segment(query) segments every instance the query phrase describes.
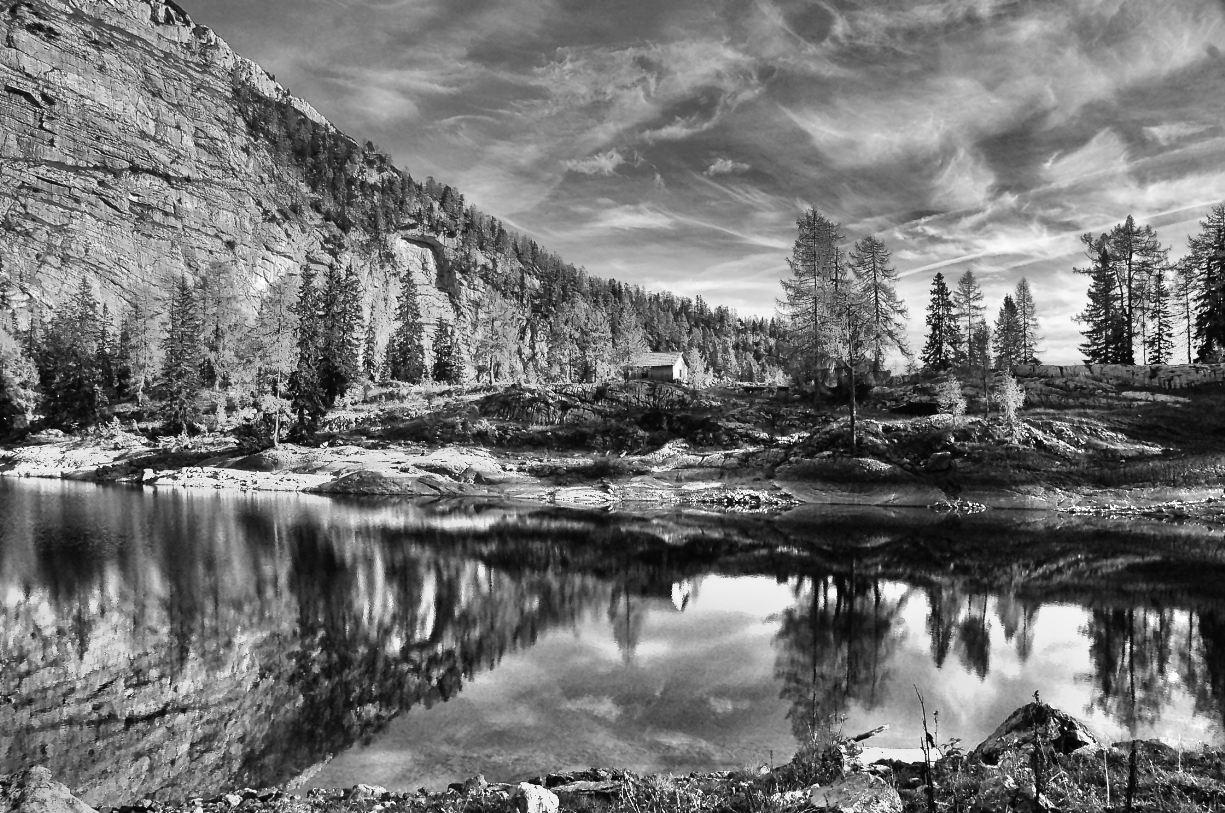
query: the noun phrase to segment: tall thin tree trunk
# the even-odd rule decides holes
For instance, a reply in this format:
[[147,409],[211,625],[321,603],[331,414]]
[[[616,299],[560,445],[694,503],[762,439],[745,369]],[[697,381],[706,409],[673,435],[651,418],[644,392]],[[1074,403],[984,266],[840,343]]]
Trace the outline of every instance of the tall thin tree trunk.
[[851,442],[852,454],[857,453],[858,449],[857,418],[856,379],[853,360],[848,366],[848,375],[850,395],[850,418]]

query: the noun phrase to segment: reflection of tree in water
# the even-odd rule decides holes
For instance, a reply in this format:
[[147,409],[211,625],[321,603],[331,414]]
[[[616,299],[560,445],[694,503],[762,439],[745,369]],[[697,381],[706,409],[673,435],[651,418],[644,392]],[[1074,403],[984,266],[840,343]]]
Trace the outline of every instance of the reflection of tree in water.
[[966,669],[974,673],[981,679],[985,679],[990,670],[990,627],[987,617],[988,595],[967,597],[965,611],[957,626],[957,636],[956,649],[959,660]]
[[1092,609],[1087,625],[1080,630],[1089,640],[1089,654],[1094,674],[1080,678],[1091,683],[1092,690],[1087,710],[1097,710],[1114,719],[1135,736],[1140,725],[1151,725],[1158,720],[1171,695],[1168,674],[1172,653],[1173,612],[1169,610],[1129,609]]
[[1035,625],[1040,605],[1031,601],[1018,600],[1016,596],[1010,593],[1001,595],[996,598],[996,616],[1000,623],[1006,642],[1012,643],[1022,664],[1027,662],[1033,650]]
[[792,703],[788,715],[794,736],[804,743],[826,722],[845,712],[850,702],[857,702],[869,710],[883,700],[883,689],[888,677],[887,664],[902,634],[894,628],[909,594],[890,602],[882,596],[879,581],[840,576],[805,578],[795,584],[796,605],[782,612],[776,642],[775,678],[783,682],[780,697]]

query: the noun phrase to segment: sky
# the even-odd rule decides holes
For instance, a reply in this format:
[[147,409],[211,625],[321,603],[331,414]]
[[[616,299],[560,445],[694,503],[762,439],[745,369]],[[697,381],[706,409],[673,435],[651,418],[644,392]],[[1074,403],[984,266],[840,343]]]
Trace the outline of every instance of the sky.
[[1176,259],[1212,205],[1225,200],[1225,56],[1225,0],[878,0],[279,0],[183,0],[188,12],[355,138],[374,141],[418,180],[430,175],[463,191],[468,200],[593,274],[730,306],[743,315],[772,315],[801,212],[812,206],[841,224],[849,242],[874,233],[891,249],[909,309],[912,349],[921,348],[924,311],[935,272],[954,279],[970,268],[982,283],[990,317],[1022,276],[1030,281],[1038,308],[1044,362],[1079,363],[1077,313],[1083,308],[1088,280],[1072,271],[1085,264],[1079,235],[1107,230],[1130,214],[1153,227]]

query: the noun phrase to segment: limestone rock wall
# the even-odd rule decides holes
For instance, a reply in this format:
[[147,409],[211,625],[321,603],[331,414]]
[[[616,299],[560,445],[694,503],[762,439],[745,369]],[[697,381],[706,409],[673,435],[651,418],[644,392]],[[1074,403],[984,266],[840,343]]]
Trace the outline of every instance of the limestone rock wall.
[[1225,383],[1225,364],[1163,365],[1016,365],[1013,373],[1019,378],[1074,379],[1087,379],[1109,384],[1173,390],[1204,385]]
[[145,289],[163,293],[178,275],[197,276],[216,264],[231,266],[255,305],[255,296],[271,280],[309,265],[353,264],[363,278],[368,307],[385,337],[404,269],[415,274],[424,319],[456,321],[473,280],[461,280],[457,290],[441,290],[435,251],[408,232],[372,236],[356,229],[345,234],[316,214],[300,171],[274,161],[268,147],[253,137],[234,99],[234,87],[244,85],[326,124],[310,105],[289,95],[261,67],[236,54],[211,30],[194,24],[176,5],[160,0],[0,0],[0,295],[25,319],[34,305],[52,307],[87,274],[98,282],[102,298],[114,312]]

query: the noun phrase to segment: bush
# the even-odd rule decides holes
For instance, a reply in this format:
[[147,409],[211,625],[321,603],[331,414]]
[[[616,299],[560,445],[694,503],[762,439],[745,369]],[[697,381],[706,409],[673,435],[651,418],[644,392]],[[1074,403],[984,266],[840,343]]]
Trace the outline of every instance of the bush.
[[997,377],[993,390],[1004,424],[1010,428],[1015,428],[1017,421],[1017,414],[1025,399],[1025,392],[1010,373]]
[[938,385],[936,395],[937,403],[940,413],[950,415],[957,420],[966,413],[966,402],[962,390],[962,383],[954,376],[950,376]]

